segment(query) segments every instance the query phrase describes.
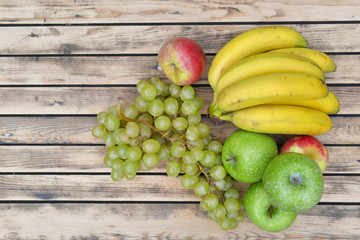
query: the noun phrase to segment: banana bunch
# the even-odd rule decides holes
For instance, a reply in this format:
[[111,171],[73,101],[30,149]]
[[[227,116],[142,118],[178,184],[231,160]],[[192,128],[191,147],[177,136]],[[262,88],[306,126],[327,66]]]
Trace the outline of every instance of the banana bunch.
[[316,50],[307,48],[307,42],[296,30],[283,26],[273,26],[271,27],[261,27],[250,30],[237,36],[224,45],[216,55],[211,63],[208,74],[208,81],[213,90],[213,100],[209,107],[208,111],[211,117],[231,122],[238,127],[250,131],[277,134],[298,134],[317,135],[325,133],[331,129],[332,122],[328,114],[335,114],[341,109],[337,98],[328,88],[325,82],[325,72],[331,72],[336,70],[336,65],[332,59],[324,53]]

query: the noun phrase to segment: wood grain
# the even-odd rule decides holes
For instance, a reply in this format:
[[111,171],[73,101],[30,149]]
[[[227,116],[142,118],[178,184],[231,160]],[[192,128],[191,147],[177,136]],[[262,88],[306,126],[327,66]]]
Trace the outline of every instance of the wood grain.
[[[130,181],[125,179],[118,182],[111,181],[110,175],[58,175],[0,175],[0,188],[1,200],[6,201],[30,200],[43,201],[143,201],[147,202],[156,201],[199,201],[202,199],[193,193],[193,190],[185,189],[181,186],[180,177],[172,178],[165,175],[138,175],[134,180]],[[324,176],[324,192],[320,202],[329,202],[340,203],[344,202],[359,203],[360,185],[360,176],[330,176]],[[249,184],[234,182],[234,188],[238,189],[243,196]]]
[[[24,85],[28,86],[33,85],[98,85],[135,84],[142,79],[147,79],[151,76],[159,76],[165,80],[165,76],[162,71],[156,70],[157,62],[157,56],[88,56],[84,57],[80,56],[66,56],[50,57],[38,56],[36,57],[4,57],[1,59],[0,78],[0,85]],[[337,71],[330,73],[326,73],[327,84],[360,84],[360,67],[358,63],[360,60],[360,55],[330,55],[337,65]],[[206,56],[207,65],[205,71],[201,79],[193,84],[208,84],[207,79],[207,71],[214,56]]]
[[[327,239],[332,236],[347,239],[357,239],[360,234],[359,206],[343,206],[321,205],[316,206],[309,211],[299,213],[294,223],[287,230],[277,233],[265,232],[258,228],[246,217],[236,230],[221,232],[217,223],[208,219],[206,213],[201,210],[197,204],[74,204],[70,203],[58,204],[14,204],[1,204],[0,209],[2,213],[0,235],[7,239],[36,239],[40,236],[46,239],[136,239],[245,239]],[[345,225],[347,231],[343,230]]]
[[[105,167],[103,163],[103,159],[106,153],[107,146],[80,146],[74,145],[62,146],[46,145],[34,146],[20,145],[4,146],[0,146],[0,164],[2,173],[35,173],[39,174],[44,173],[90,173],[109,173],[110,169]],[[330,158],[325,174],[360,174],[360,169],[359,157],[360,155],[360,148],[355,146],[327,146]],[[168,161],[161,161],[157,167],[153,168],[150,172],[157,173],[164,173]]]
[[15,0],[10,3],[6,1],[0,5],[0,22],[9,24],[30,23],[44,24],[51,23],[130,23],[177,22],[224,22],[283,21],[339,21],[360,20],[360,9],[358,3],[354,0],[305,2],[297,0],[289,2],[284,0],[258,1],[222,2],[221,4],[217,1],[211,2],[202,0],[192,1],[152,1],[144,3],[143,1],[139,0],[129,2],[125,0],[119,1],[113,1],[107,0],[99,2],[94,2],[89,0],[81,1],[76,1],[62,0],[55,3],[48,1],[33,0],[24,2],[19,0]]
[[[96,114],[101,111],[107,111],[110,106],[117,105],[118,101],[122,101],[124,107],[134,104],[135,98],[139,95],[135,86],[127,87],[108,87],[103,87],[33,87],[29,88],[23,87],[0,87],[0,100],[3,104],[0,105],[0,110],[1,114],[17,114],[21,115],[26,114]],[[360,102],[354,100],[360,93],[360,86],[342,86],[330,85],[329,88],[337,97],[340,103],[341,107],[338,114],[355,114],[360,113]],[[209,86],[203,87],[198,86],[194,88],[197,95],[201,97],[204,101],[204,107],[199,111],[203,114],[207,114],[208,107],[212,101],[213,91]]]
[[[0,51],[1,55],[32,55],[55,54],[65,55],[76,54],[157,54],[164,43],[170,39],[177,37],[187,37],[197,41],[206,53],[216,53],[227,42],[242,32],[258,27],[259,25],[220,25],[169,25],[164,28],[163,26],[155,25],[114,26],[61,26],[23,27],[21,26],[0,28],[0,35],[5,37],[0,39]],[[360,52],[360,47],[358,43],[360,40],[359,34],[360,28],[359,24],[289,24],[288,26],[297,30],[308,42],[308,47],[327,52]]]
[[[102,139],[95,139],[91,134],[91,129],[98,124],[95,117],[89,117],[85,116],[81,117],[65,116],[61,117],[49,116],[51,117],[32,116],[28,117],[0,117],[0,144],[60,144],[64,145],[73,144],[103,144]],[[323,144],[339,144],[345,145],[351,144],[360,145],[360,116],[332,116],[333,124],[333,128],[325,134],[316,136]],[[227,136],[237,129],[232,123],[228,122],[220,124],[216,124],[205,116],[202,121],[210,126],[212,138],[224,142]],[[273,135],[276,141],[280,144],[291,137],[293,135]]]

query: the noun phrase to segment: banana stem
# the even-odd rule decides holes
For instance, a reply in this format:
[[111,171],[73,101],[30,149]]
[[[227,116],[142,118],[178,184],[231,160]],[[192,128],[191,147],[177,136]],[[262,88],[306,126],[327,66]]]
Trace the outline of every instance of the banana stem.
[[232,114],[224,114],[226,115],[222,115],[218,117],[220,120],[227,121],[231,121],[232,119]]

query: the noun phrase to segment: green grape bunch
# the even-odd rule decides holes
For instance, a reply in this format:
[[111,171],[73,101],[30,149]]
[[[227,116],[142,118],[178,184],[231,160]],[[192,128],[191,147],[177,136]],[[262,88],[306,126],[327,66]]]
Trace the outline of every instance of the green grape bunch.
[[134,104],[123,108],[120,101],[118,105],[110,107],[109,112],[101,112],[97,114],[98,125],[92,129],[92,135],[96,138],[104,139],[104,144],[108,147],[104,161],[104,165],[111,169],[111,179],[118,182],[124,178],[130,180],[134,179],[138,171],[148,171],[158,165],[159,161],[167,161],[166,171],[168,176],[173,177],[181,176],[181,185],[186,189],[192,189],[197,196],[201,197],[200,208],[207,212],[210,219],[216,221],[223,230],[235,229],[244,218],[242,212],[244,208],[238,189],[233,188],[233,180],[228,174],[221,161],[222,142],[212,139],[209,126],[201,121],[200,109],[204,106],[203,98],[196,96],[193,86],[181,86],[164,82],[158,77],[151,77],[148,81],[140,80],[137,84],[136,89],[139,94],[135,99]]

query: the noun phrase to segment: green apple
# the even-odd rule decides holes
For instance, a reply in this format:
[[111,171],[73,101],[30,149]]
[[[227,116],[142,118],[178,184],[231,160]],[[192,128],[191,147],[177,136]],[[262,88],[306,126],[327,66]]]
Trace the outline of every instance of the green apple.
[[252,183],[260,181],[264,170],[267,165],[278,153],[277,145],[273,138],[267,134],[251,132],[239,129],[232,133],[225,141],[222,151],[222,158],[223,164],[230,176],[241,182],[248,183]]
[[263,181],[266,192],[275,206],[286,211],[291,211],[300,212],[308,210],[317,204],[320,200],[323,192],[324,186],[323,176],[320,168],[314,160],[308,156],[299,153],[291,152],[285,152],[287,153],[282,153],[277,156],[269,163],[264,172],[263,177]]
[[262,229],[266,231],[273,232],[278,232],[283,230],[289,227],[295,220],[297,216],[297,212],[288,212],[273,206],[270,200],[265,191],[264,186],[262,181],[260,181],[250,185],[245,194],[244,201],[244,205],[245,211],[250,220],[257,226]]

